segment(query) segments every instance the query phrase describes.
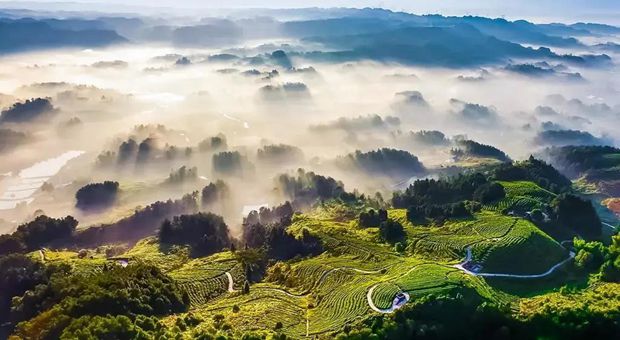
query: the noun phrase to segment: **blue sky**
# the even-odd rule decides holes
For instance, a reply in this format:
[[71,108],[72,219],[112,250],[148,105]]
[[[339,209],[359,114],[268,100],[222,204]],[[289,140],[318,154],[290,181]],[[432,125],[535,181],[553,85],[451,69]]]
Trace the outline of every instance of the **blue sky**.
[[[177,8],[266,7],[278,8],[289,7],[380,7],[417,13],[436,13],[452,15],[462,15],[467,14],[509,18],[510,19],[524,18],[540,22],[559,21],[596,21],[620,24],[620,0],[225,0],[133,0],[129,1],[113,0],[66,0],[62,2],[105,3],[108,8],[113,8],[112,3],[125,5],[142,6],[173,7]],[[12,4],[25,4],[32,1],[14,0]],[[58,0],[39,0],[36,2],[58,2]],[[0,1],[0,6],[4,1]]]

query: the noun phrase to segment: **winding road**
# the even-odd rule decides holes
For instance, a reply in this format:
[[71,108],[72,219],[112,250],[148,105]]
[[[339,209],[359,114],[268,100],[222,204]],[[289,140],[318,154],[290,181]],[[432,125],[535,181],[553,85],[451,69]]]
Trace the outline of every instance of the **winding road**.
[[465,261],[455,265],[453,267],[458,269],[468,274],[473,276],[488,277],[511,278],[524,279],[529,279],[540,278],[545,277],[551,274],[555,271],[560,267],[571,260],[575,257],[575,252],[571,250],[568,257],[551,267],[550,269],[543,273],[537,274],[528,274],[530,275],[522,274],[494,273],[484,273],[474,272],[469,270],[464,266],[472,261],[472,254],[471,247],[468,247],[466,256]]
[[228,292],[235,292],[234,285],[233,277],[232,276],[230,272],[225,272],[226,277],[227,275],[228,281]]
[[394,300],[390,308],[382,309],[378,308],[374,303],[372,299],[372,294],[374,290],[378,285],[377,283],[376,285],[372,286],[367,293],[367,301],[370,308],[374,311],[385,314],[394,312],[396,310],[400,308],[408,302],[410,298],[409,294],[405,292],[403,292],[405,299],[403,302],[396,304]]
[[[471,247],[468,246],[465,260],[458,264],[451,266],[473,276],[504,278],[527,279],[533,279],[545,277],[552,274],[554,272],[559,268],[568,262],[574,259],[575,255],[575,251],[569,250],[569,256],[565,259],[554,265],[544,273],[536,274],[520,274],[498,273],[482,273],[470,271],[470,270],[464,267],[471,262],[473,257]],[[372,298],[372,295],[375,289],[379,284],[375,284],[367,291],[367,301],[369,306],[373,311],[384,314],[391,313],[400,308],[409,301],[410,297],[406,292],[403,292],[406,298],[404,302],[396,304],[394,300],[392,307],[383,309],[376,306]],[[568,240],[560,242],[563,247],[565,243],[569,243],[573,241]],[[409,274],[416,266],[408,271],[405,275]]]

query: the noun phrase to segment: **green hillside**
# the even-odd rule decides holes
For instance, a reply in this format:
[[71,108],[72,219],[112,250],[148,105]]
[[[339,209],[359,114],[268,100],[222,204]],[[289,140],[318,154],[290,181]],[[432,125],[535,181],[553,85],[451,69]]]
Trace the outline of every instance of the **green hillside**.
[[[162,334],[176,334],[185,339],[214,336],[241,338],[249,333],[264,337],[279,334],[294,338],[318,337],[327,338],[342,333],[343,329],[362,328],[374,317],[392,317],[395,310],[402,309],[404,313],[414,313],[434,299],[451,299],[469,296],[476,301],[496,306],[509,315],[527,320],[549,308],[566,309],[569,303],[558,293],[569,280],[587,281],[587,271],[583,269],[590,260],[582,252],[595,252],[598,246],[581,241],[577,265],[572,260],[575,249],[552,238],[530,221],[502,208],[508,201],[529,200],[536,203],[526,209],[548,205],[557,195],[529,181],[500,181],[506,195],[499,201],[478,206],[470,215],[422,224],[410,220],[408,209],[386,209],[383,218],[394,226],[402,226],[402,235],[393,240],[387,239],[383,229],[387,224],[383,221],[377,226],[365,226],[360,216],[377,203],[359,200],[349,202],[338,199],[327,200],[302,213],[292,215],[281,235],[273,232],[278,229],[268,229],[267,236],[275,245],[277,239],[283,240],[279,247],[288,248],[318,242],[320,251],[280,259],[269,246],[252,248],[239,242],[231,244],[230,249],[197,255],[190,244],[163,244],[157,236],[149,237],[113,256],[106,256],[109,246],[77,252],[46,249],[29,253],[30,260],[49,266],[67,266],[67,278],[100,282],[107,272],[123,266],[159,273],[172,282],[177,295],[182,297],[185,310],[161,314],[153,313]],[[16,326],[17,335],[28,336],[50,315],[42,314]],[[524,298],[502,289],[518,283]],[[215,215],[198,215],[200,224],[218,220]],[[501,276],[502,286],[492,277]],[[595,294],[586,289],[582,294]],[[60,310],[48,310],[54,315]],[[545,300],[548,295],[554,302]]]

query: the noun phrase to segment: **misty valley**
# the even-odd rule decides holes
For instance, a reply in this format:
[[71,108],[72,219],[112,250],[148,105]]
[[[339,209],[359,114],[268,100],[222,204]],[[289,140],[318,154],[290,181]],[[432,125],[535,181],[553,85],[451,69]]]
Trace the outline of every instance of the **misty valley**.
[[231,9],[196,13],[135,13],[20,8],[0,5],[0,339],[620,339],[620,67],[620,27],[601,23],[543,23],[472,16],[420,15],[378,8]]

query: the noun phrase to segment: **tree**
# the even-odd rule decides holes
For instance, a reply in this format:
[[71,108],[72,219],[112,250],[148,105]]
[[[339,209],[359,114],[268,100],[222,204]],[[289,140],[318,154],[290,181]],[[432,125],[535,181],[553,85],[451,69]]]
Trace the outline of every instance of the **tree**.
[[474,191],[473,198],[476,201],[486,204],[494,202],[499,200],[505,197],[506,193],[504,187],[500,184],[496,182],[490,182],[492,183],[487,183],[479,187]]
[[250,286],[249,281],[246,280],[244,283],[243,288],[243,293],[245,294],[249,294],[250,292]]
[[242,267],[245,271],[247,280],[251,280],[252,278],[253,271],[264,265],[265,259],[265,253],[263,249],[247,248],[249,249],[239,250],[235,252],[234,256],[237,261]]
[[572,194],[560,194],[552,203],[555,216],[560,226],[571,230],[586,238],[595,238],[600,236],[602,232],[602,225],[597,213],[592,204],[591,201],[582,199]]
[[147,138],[141,142],[138,146],[137,154],[136,157],[136,161],[141,163],[145,162],[149,160],[156,149],[156,140],[153,138]]
[[198,150],[201,152],[215,152],[225,150],[227,147],[227,143],[225,135],[219,133],[219,135],[205,139],[198,144]]
[[379,234],[383,240],[390,243],[394,243],[404,238],[405,236],[404,230],[401,224],[391,219],[386,220],[388,221],[381,222],[379,229]]
[[21,297],[27,291],[33,289],[40,284],[46,283],[49,277],[42,264],[33,260],[27,256],[16,254],[9,255],[0,257],[0,324],[9,320],[11,302],[14,297]]
[[214,183],[212,182],[203,188],[201,194],[201,203],[204,208],[212,208],[219,202],[221,206],[222,204],[230,195],[230,190],[227,184],[223,180],[219,180]]
[[175,171],[171,172],[169,176],[164,183],[169,184],[182,184],[188,182],[196,181],[198,177],[197,167],[186,168],[188,167],[183,166]]
[[131,138],[125,141],[119,146],[118,151],[117,162],[120,164],[126,163],[130,160],[135,160],[138,150],[138,143],[133,139]]
[[249,163],[246,158],[241,155],[238,151],[233,151],[229,152],[225,151],[223,152],[217,153],[212,156],[212,160],[213,168],[214,172],[221,174],[232,176],[240,176],[244,174],[244,171],[248,170]]
[[123,315],[118,316],[86,316],[73,320],[63,331],[60,337],[61,340],[78,339],[88,340],[109,339],[125,339],[146,340],[151,339],[148,332],[133,323],[131,319]]
[[373,209],[368,210],[370,211],[365,212],[361,212],[359,216],[359,225],[365,228],[370,227],[377,227],[383,222],[387,221],[388,217],[387,215],[387,211],[383,209],[378,210],[377,214]]
[[18,236],[10,235],[4,234],[6,235],[0,235],[0,255],[4,255],[21,253],[26,252],[27,248],[22,239]]

